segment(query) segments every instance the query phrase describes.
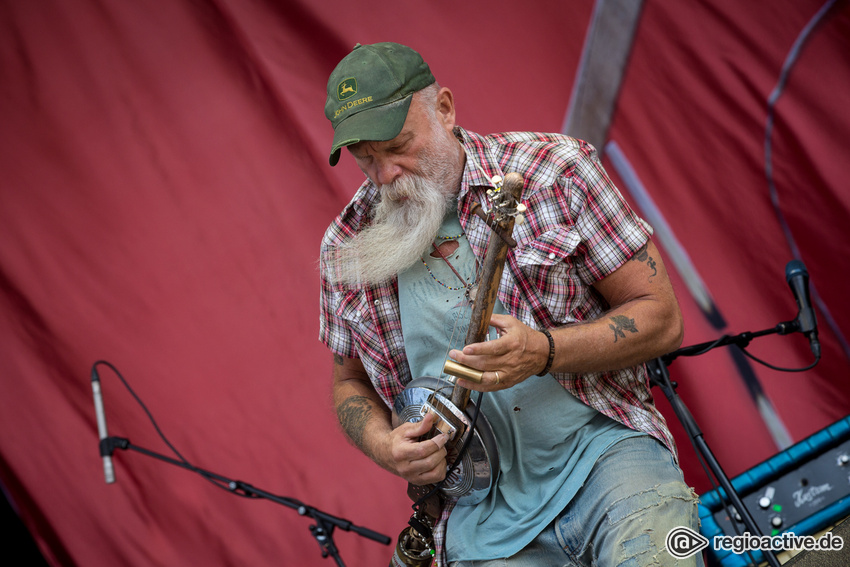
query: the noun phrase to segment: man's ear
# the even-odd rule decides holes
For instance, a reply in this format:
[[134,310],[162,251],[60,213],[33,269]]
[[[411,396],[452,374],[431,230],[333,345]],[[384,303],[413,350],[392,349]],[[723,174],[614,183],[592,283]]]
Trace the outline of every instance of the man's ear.
[[456,119],[455,108],[452,91],[446,87],[442,87],[439,91],[437,97],[438,113],[446,130],[451,133],[456,124]]

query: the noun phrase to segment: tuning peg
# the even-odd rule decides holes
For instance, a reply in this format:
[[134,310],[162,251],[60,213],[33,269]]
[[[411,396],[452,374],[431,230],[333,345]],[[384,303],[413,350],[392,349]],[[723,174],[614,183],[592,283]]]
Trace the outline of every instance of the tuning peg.
[[518,214],[515,218],[515,223],[516,225],[520,225],[524,223],[525,221],[524,215]]
[[516,208],[517,212],[522,213],[526,211],[528,209],[527,208],[524,204],[520,203],[516,205]]

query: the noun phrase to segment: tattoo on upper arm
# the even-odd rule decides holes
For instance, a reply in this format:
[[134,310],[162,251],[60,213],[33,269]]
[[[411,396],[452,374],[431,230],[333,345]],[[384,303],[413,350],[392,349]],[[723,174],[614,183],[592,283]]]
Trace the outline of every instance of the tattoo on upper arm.
[[338,419],[343,429],[353,442],[363,450],[363,434],[366,424],[372,416],[372,401],[368,398],[364,396],[351,396],[343,401],[337,408]]
[[334,354],[334,363],[339,366],[343,366],[344,361],[342,356],[337,354]]
[[645,263],[652,272],[648,279],[650,280],[657,275],[657,271],[656,262],[653,257],[649,254],[647,249],[647,245],[644,245],[631,259],[638,262]]
[[634,319],[628,317],[623,315],[616,315],[611,317],[611,321],[615,324],[609,324],[609,326],[614,332],[614,342],[616,343],[619,338],[625,338],[626,336],[624,331],[628,330],[629,332],[634,333],[638,332]]

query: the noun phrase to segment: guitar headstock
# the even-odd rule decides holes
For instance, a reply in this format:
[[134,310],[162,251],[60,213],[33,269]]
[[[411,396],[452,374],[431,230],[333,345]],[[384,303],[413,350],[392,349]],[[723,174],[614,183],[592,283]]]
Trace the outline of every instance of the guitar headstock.
[[525,205],[519,202],[523,186],[523,178],[519,173],[511,172],[506,175],[504,180],[498,176],[492,179],[495,187],[486,191],[491,207],[491,213],[496,223],[502,224],[510,218],[514,219],[517,224],[524,222]]

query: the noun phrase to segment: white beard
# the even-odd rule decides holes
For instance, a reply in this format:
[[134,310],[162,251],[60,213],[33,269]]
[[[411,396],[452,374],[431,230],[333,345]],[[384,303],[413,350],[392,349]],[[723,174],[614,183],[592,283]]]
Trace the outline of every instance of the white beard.
[[327,263],[329,282],[358,286],[379,284],[389,280],[416,262],[431,248],[434,237],[442,223],[450,205],[453,201],[452,192],[446,192],[434,182],[424,176],[413,174],[406,174],[390,184],[381,187],[382,199],[375,209],[373,223],[353,239],[337,248]]

